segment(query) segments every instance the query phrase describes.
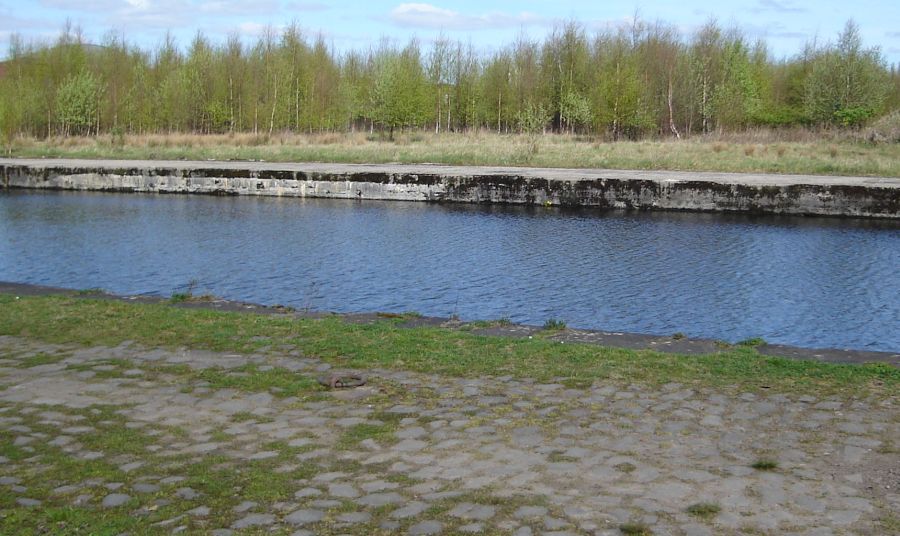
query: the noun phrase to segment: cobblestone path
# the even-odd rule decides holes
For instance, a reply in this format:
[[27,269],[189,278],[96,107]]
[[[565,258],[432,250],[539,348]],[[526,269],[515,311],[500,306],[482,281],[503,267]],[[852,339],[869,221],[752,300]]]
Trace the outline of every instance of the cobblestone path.
[[[370,382],[363,388],[329,393],[312,381],[331,367],[288,346],[248,356],[198,351],[169,351],[124,344],[114,348],[51,345],[14,337],[0,337],[0,510],[21,509],[35,514],[56,507],[140,520],[131,534],[442,534],[481,533],[525,535],[608,534],[700,535],[723,534],[890,534],[900,528],[900,414],[895,397],[851,399],[765,392],[724,391],[670,384],[654,390],[640,385],[549,383],[507,378],[464,379],[388,370],[365,370]],[[283,380],[297,376],[296,387]]]

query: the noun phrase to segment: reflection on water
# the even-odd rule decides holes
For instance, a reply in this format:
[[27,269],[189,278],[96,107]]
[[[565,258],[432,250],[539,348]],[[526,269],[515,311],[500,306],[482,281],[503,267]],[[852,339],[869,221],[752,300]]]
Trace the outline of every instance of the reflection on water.
[[198,290],[234,299],[338,311],[416,311],[426,314],[478,319],[508,317],[514,321],[539,324],[552,317],[565,320],[570,326],[663,334],[675,333],[731,340],[760,336],[771,342],[817,347],[826,346],[900,351],[900,226],[897,222],[709,214],[645,213],[388,202],[76,193],[15,192],[0,195],[0,280],[79,288],[100,287],[113,292],[170,294],[194,278],[200,282]]

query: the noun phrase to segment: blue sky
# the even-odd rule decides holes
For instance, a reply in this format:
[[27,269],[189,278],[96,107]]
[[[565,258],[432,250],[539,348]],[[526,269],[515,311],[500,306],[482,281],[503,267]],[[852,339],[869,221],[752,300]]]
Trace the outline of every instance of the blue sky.
[[851,17],[859,24],[866,46],[879,45],[888,62],[900,64],[900,2],[887,0],[836,1],[762,0],[704,2],[699,0],[608,2],[593,0],[498,0],[494,1],[442,0],[407,2],[395,0],[334,1],[318,0],[258,0],[251,2],[232,0],[0,0],[0,57],[6,55],[10,35],[15,31],[28,40],[52,40],[68,20],[81,28],[87,40],[102,43],[104,34],[112,29],[143,48],[157,45],[168,29],[184,47],[199,29],[214,41],[221,41],[231,32],[238,32],[249,42],[268,26],[278,29],[294,20],[309,34],[322,33],[337,50],[374,46],[384,36],[404,42],[413,35],[426,44],[442,32],[448,37],[472,42],[479,50],[488,51],[511,42],[522,32],[539,40],[559,21],[578,19],[591,31],[628,23],[637,12],[643,20],[668,22],[687,35],[714,16],[723,26],[737,25],[751,38],[764,37],[775,57],[793,56],[807,40],[832,41]]

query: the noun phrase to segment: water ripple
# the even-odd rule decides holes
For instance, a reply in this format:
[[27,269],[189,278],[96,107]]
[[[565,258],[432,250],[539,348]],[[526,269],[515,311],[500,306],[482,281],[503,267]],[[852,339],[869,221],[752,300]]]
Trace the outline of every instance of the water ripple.
[[613,213],[585,210],[311,200],[18,192],[0,196],[0,279],[79,288],[101,287],[114,292],[171,294],[196,278],[197,290],[236,299],[340,311],[394,310],[477,319],[508,317],[516,321],[540,324],[552,316],[578,327],[665,334],[676,333],[730,340],[761,336],[772,343],[900,351],[900,223],[827,219],[694,214]]

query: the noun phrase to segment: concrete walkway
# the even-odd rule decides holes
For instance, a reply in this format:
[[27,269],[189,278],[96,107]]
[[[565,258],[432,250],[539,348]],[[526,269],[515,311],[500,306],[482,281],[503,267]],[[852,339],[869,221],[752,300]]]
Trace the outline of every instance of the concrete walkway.
[[[80,511],[127,515],[140,520],[147,533],[246,534],[411,534],[618,535],[623,533],[664,535],[763,534],[796,535],[891,534],[900,518],[900,414],[895,396],[860,399],[743,391],[728,392],[670,384],[654,391],[638,385],[596,382],[583,388],[507,378],[464,379],[374,369],[367,387],[300,398],[214,386],[192,373],[210,369],[237,380],[247,375],[246,365],[310,377],[328,373],[331,367],[286,345],[249,356],[188,350],[168,351],[125,343],[116,348],[45,344],[21,338],[0,337],[0,439],[25,453],[17,459],[0,458],[0,497],[15,498],[3,508],[39,509],[67,505]],[[91,416],[104,407],[112,408],[127,430],[143,431],[146,443],[125,454],[87,441],[114,423]],[[68,479],[53,468],[52,454],[77,460],[100,460],[118,467],[117,477]],[[263,470],[263,489],[249,485],[215,495],[217,477]],[[767,458],[777,466],[764,470],[752,465]]]
[[381,164],[377,165],[302,163],[107,160],[45,159],[0,159],[0,177],[4,186],[13,188],[296,197],[313,197],[345,199],[514,204],[540,206],[594,207],[612,209],[711,211],[900,219],[900,178],[851,177],[693,172],[602,170]]
[[28,166],[38,168],[72,168],[117,170],[124,169],[160,169],[188,170],[207,169],[211,170],[284,171],[324,175],[433,175],[459,177],[495,177],[518,176],[526,178],[571,181],[611,179],[618,180],[648,180],[662,183],[691,181],[756,186],[792,186],[796,185],[863,186],[900,189],[900,178],[831,176],[747,173],[633,170],[578,169],[484,166],[455,166],[431,164],[369,164],[301,163],[230,161],[54,159],[0,158],[0,166]]

